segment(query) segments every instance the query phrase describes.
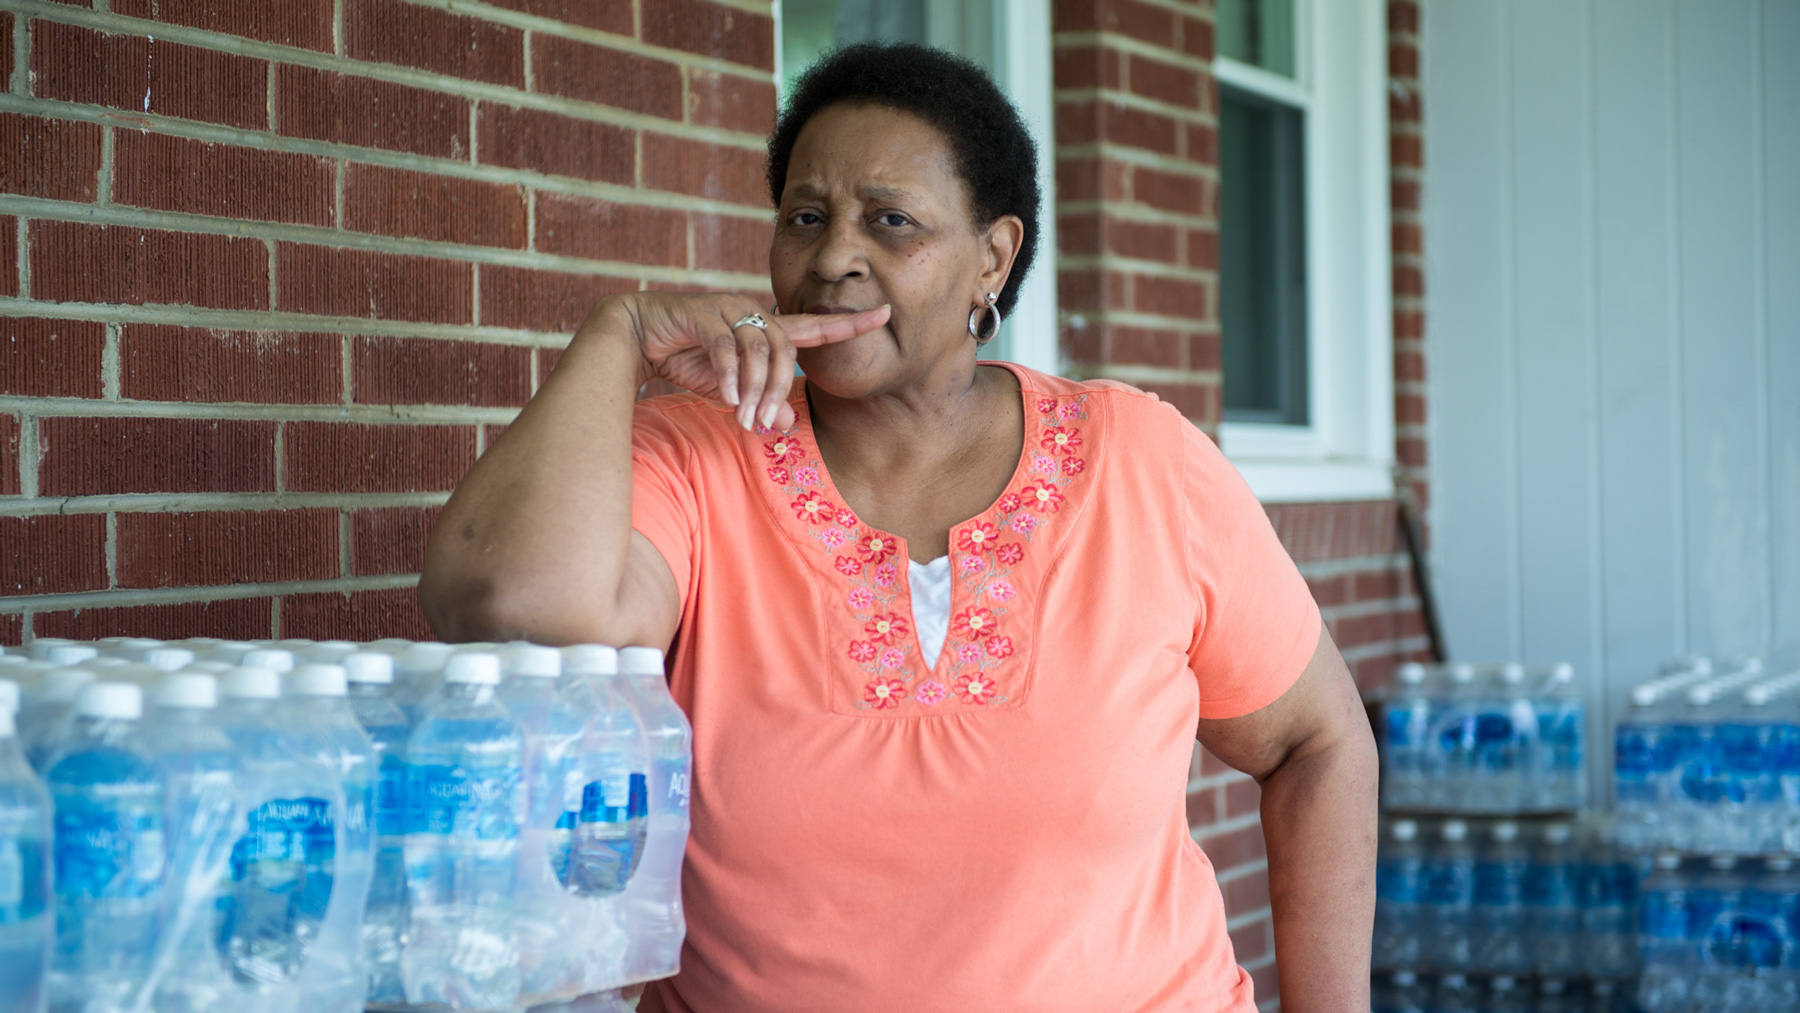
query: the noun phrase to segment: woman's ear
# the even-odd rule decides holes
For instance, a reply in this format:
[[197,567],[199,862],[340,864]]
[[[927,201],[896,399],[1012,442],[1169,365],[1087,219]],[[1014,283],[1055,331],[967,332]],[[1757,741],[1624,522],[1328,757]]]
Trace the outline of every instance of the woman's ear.
[[992,222],[982,237],[984,248],[983,272],[978,279],[979,287],[971,296],[971,305],[984,305],[986,293],[1002,291],[1023,242],[1024,228],[1022,220],[1017,215],[1003,215]]

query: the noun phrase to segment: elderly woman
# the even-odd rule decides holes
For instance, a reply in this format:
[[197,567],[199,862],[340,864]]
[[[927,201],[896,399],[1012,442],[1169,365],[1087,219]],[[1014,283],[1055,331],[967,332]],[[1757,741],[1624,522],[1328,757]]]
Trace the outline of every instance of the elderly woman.
[[[1175,410],[1123,384],[1070,381],[976,356],[1013,304],[1039,237],[1033,144],[1012,107],[977,67],[923,47],[866,45],[836,52],[803,76],[769,144],[769,183],[780,213],[769,256],[775,311],[736,295],[629,294],[601,301],[530,405],[467,475],[434,530],[420,596],[445,638],[667,646],[672,690],[694,724],[693,822],[683,887],[689,930],[680,973],[649,992],[644,1008],[699,1011],[1254,1010],[1250,978],[1235,965],[1219,886],[1185,819],[1184,791],[1194,740],[1260,782],[1282,1000],[1287,1011],[1366,1010],[1375,822],[1375,752],[1357,692],[1307,590],[1249,490],[1211,443]],[[633,402],[650,379],[669,380],[693,393]]]

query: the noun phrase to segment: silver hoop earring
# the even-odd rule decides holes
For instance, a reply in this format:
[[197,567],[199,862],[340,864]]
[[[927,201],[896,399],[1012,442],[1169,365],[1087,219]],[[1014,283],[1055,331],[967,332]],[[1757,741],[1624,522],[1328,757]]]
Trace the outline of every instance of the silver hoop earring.
[[[990,292],[986,296],[986,305],[977,307],[971,310],[967,323],[968,333],[980,344],[984,344],[993,339],[997,334],[1002,322],[1002,317],[995,304],[999,294]],[[979,318],[991,318],[992,325],[983,332],[979,328],[978,322]]]

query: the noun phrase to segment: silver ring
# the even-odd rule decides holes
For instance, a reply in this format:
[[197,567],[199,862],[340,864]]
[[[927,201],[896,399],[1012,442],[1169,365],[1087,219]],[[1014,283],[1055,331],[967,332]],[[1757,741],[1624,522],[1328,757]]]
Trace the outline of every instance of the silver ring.
[[755,327],[766,331],[768,324],[764,317],[758,312],[753,312],[736,321],[732,326],[732,331],[746,325]]

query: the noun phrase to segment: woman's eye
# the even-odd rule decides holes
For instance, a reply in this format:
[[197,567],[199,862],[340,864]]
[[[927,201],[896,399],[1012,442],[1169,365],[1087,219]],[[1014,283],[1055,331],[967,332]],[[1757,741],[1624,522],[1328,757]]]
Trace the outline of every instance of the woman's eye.
[[883,225],[896,228],[910,224],[910,220],[902,214],[890,212],[879,217],[878,219]]
[[821,220],[819,216],[813,213],[804,211],[797,213],[790,218],[791,223],[798,226],[810,226],[816,224]]

